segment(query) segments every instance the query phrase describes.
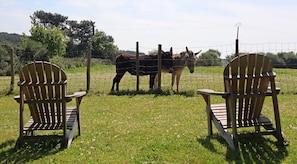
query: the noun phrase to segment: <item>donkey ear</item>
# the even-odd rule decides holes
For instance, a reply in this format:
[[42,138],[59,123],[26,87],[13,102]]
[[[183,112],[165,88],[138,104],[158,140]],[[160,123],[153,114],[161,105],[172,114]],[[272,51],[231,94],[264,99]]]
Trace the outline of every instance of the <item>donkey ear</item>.
[[202,50],[201,50],[197,52],[195,54],[196,57]]
[[172,47],[171,46],[170,50],[171,56],[173,53]]
[[186,47],[186,51],[189,52],[187,45]]

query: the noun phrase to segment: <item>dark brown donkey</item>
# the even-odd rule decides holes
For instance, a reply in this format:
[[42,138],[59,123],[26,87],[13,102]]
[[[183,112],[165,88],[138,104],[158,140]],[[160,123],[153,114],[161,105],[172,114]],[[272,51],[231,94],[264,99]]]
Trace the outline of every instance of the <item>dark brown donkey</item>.
[[[116,73],[117,73],[113,80],[113,84],[111,89],[113,92],[114,88],[115,83],[116,85],[116,91],[119,91],[119,84],[122,78],[126,72],[128,72],[132,75],[136,75],[136,56],[127,54],[121,54],[116,57]],[[158,72],[158,55],[141,55],[143,56],[139,56],[139,74],[140,76],[149,75],[150,77],[149,85],[149,89],[153,89],[154,85],[154,81],[155,77]],[[161,54],[162,55],[161,60],[162,69],[168,69],[170,73],[171,72],[173,71],[173,62],[172,53],[172,49],[171,47],[170,51],[164,52],[163,50]]]

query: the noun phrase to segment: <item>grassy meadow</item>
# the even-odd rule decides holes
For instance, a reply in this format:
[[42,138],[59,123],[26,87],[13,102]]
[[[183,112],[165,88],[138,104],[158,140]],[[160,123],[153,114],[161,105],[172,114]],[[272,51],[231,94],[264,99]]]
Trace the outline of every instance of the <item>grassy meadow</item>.
[[[107,65],[96,65],[91,68],[91,87],[88,94],[82,101],[81,110],[82,135],[75,138],[69,149],[60,149],[59,140],[39,140],[35,142],[27,142],[22,149],[15,150],[14,146],[18,136],[19,118],[19,105],[13,100],[13,96],[18,94],[19,89],[16,85],[13,95],[7,95],[11,77],[0,77],[0,134],[0,163],[297,163],[297,123],[296,119],[297,113],[296,109],[297,103],[296,99],[297,87],[297,70],[289,69],[275,69],[277,76],[277,87],[281,87],[281,93],[278,98],[281,116],[282,129],[289,143],[288,147],[281,147],[275,144],[276,139],[270,136],[241,141],[238,150],[230,150],[225,142],[218,134],[214,128],[214,136],[207,137],[207,127],[204,101],[201,96],[196,94],[196,89],[207,88],[223,91],[222,78],[223,67],[196,67],[195,73],[191,74],[185,69],[180,82],[180,92],[176,93],[170,89],[171,78],[170,74],[162,74],[162,93],[148,93],[148,76],[140,77],[140,92],[136,93],[136,77],[126,74],[120,84],[120,92],[110,92],[113,78],[115,74],[115,67]],[[85,90],[86,86],[86,68],[73,68],[65,70],[68,76],[68,93]],[[267,98],[264,106],[263,113],[273,119],[271,98]],[[224,101],[219,97],[213,97],[212,102],[217,103]],[[26,109],[27,118],[30,114]],[[68,105],[74,105],[73,101]]]

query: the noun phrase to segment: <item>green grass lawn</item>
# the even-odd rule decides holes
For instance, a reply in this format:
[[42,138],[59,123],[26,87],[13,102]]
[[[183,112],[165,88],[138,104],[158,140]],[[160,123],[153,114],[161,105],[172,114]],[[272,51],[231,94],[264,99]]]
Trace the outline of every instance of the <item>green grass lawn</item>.
[[[35,143],[29,142],[21,149],[15,150],[14,145],[18,136],[19,118],[18,104],[13,100],[13,96],[19,93],[16,85],[14,95],[4,95],[9,87],[10,79],[6,77],[0,77],[0,116],[0,163],[297,163],[297,125],[296,96],[293,87],[297,77],[296,70],[275,70],[278,77],[278,87],[284,88],[278,98],[280,107],[282,128],[290,145],[286,147],[280,147],[275,144],[276,139],[269,136],[242,141],[239,145],[239,150],[230,150],[225,142],[214,129],[214,136],[208,138],[207,131],[206,115],[204,111],[204,102],[201,96],[194,94],[198,88],[208,88],[222,90],[221,76],[223,68],[219,67],[196,67],[195,74],[190,74],[186,69],[182,77],[180,94],[174,94],[170,89],[170,75],[162,75],[162,86],[167,94],[134,94],[135,86],[135,78],[127,74],[120,85],[120,89],[124,90],[121,95],[113,95],[109,93],[114,72],[114,66],[96,66],[91,68],[91,88],[89,94],[82,100],[81,109],[82,135],[75,138],[70,148],[61,150],[59,140],[40,140]],[[85,69],[66,70],[69,79],[67,91],[72,92],[85,89]],[[264,106],[263,113],[273,119],[271,99],[268,98]],[[142,77],[140,88],[145,91],[148,89],[148,77]],[[216,96],[213,100],[214,103],[224,101]],[[25,111],[29,115],[28,110]]]

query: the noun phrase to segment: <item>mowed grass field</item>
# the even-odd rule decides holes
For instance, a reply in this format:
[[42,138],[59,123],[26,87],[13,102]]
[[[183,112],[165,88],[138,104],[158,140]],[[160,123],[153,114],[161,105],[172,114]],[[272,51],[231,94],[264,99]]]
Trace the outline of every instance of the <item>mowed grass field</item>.
[[[140,93],[135,93],[136,77],[126,74],[120,84],[120,92],[110,92],[113,78],[115,74],[115,66],[97,65],[91,68],[91,82],[89,93],[83,100],[81,108],[82,135],[75,138],[69,149],[60,149],[59,140],[41,140],[34,143],[29,141],[22,149],[15,150],[14,145],[19,133],[19,105],[13,100],[13,96],[18,94],[19,90],[16,84],[13,95],[5,95],[9,89],[10,77],[0,77],[0,163],[297,163],[297,125],[296,116],[297,70],[289,69],[275,69],[277,76],[277,87],[281,87],[281,93],[278,98],[281,116],[282,129],[289,143],[288,147],[280,147],[275,144],[275,138],[268,136],[241,141],[238,150],[230,150],[225,142],[218,134],[214,128],[214,136],[207,137],[207,127],[204,101],[201,96],[196,94],[196,89],[207,88],[223,91],[222,77],[223,67],[196,67],[195,73],[191,74],[185,68],[180,84],[180,94],[170,90],[171,74],[162,74],[162,88],[163,92],[156,94],[148,92],[148,75],[140,78]],[[78,69],[65,70],[68,76],[68,92],[70,93],[86,89],[86,68],[76,68]],[[264,106],[263,113],[273,119],[271,98],[267,98]],[[213,97],[212,102],[217,103],[224,101],[219,97]],[[27,119],[30,112],[26,109]],[[15,82],[19,81],[17,75]],[[68,105],[74,105],[73,101]]]

